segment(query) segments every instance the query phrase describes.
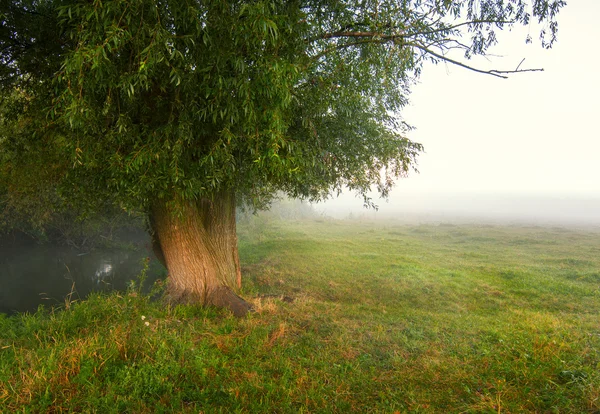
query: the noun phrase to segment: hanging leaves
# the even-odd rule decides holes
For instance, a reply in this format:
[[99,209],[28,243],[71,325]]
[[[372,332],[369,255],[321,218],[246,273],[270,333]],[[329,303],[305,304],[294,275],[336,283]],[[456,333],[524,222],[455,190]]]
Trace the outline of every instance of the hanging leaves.
[[[309,0],[206,1],[189,3],[176,0],[85,1],[73,0],[16,0],[2,6],[0,85],[6,98],[17,90],[27,96],[26,116],[5,117],[2,122],[29,126],[10,139],[37,146],[32,130],[54,143],[50,148],[68,159],[62,182],[65,188],[93,189],[138,209],[157,197],[199,198],[226,188],[235,188],[239,194],[257,202],[276,191],[317,199],[347,186],[366,194],[374,185],[385,197],[396,179],[414,168],[421,146],[406,139],[407,126],[399,115],[408,101],[409,92],[425,61],[446,62],[502,78],[515,70],[485,70],[469,65],[469,57],[486,54],[497,41],[496,31],[517,24],[540,22],[541,46],[550,47],[557,37],[556,16],[565,3],[561,0],[455,0],[429,1],[415,0],[364,2]],[[0,148],[6,149],[8,140],[0,138]]]

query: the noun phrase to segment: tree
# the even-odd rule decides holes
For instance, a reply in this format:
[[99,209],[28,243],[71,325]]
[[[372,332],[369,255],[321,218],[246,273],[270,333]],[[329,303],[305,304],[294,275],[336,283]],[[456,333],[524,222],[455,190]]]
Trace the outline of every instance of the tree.
[[12,180],[31,181],[33,188],[53,188],[60,197],[94,208],[109,199],[126,209],[147,212],[158,255],[169,270],[168,297],[174,301],[193,301],[227,307],[242,316],[249,306],[234,293],[241,283],[235,227],[235,202],[263,207],[276,192],[317,201],[346,186],[364,195],[366,204],[373,204],[366,194],[374,186],[386,197],[395,180],[413,169],[422,146],[404,137],[408,127],[399,115],[425,61],[447,62],[500,77],[527,69],[485,71],[469,64],[471,56],[485,55],[496,40],[496,31],[535,20],[541,25],[541,46],[550,47],[556,39],[556,18],[564,0],[399,0],[391,1],[257,0],[253,1],[191,0],[3,0],[2,7],[0,85],[2,89],[0,191],[18,198],[18,189],[9,190]]

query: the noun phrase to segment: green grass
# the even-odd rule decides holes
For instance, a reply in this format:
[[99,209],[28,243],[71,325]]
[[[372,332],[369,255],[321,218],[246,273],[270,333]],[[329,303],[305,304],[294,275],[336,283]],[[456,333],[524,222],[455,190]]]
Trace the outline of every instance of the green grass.
[[[226,312],[189,306],[165,308],[137,293],[97,295],[61,311],[41,311],[33,315],[0,316],[0,412],[223,412],[272,413],[276,412],[547,413],[600,413],[600,232],[554,228],[522,227],[382,224],[336,221],[268,222],[259,217],[239,227],[240,253],[245,279],[244,296],[254,302],[257,312],[237,321]],[[295,299],[291,304],[277,298],[277,294]]]

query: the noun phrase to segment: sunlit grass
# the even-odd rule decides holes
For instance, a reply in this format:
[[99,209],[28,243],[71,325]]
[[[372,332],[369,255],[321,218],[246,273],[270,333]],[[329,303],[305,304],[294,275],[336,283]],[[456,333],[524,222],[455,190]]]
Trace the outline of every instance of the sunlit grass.
[[257,311],[240,321],[221,311],[188,306],[165,308],[134,291],[127,294],[98,295],[70,305],[68,310],[0,318],[0,412],[292,412],[423,412],[510,413],[528,412],[593,413],[600,409],[600,232],[545,228],[432,225],[416,226],[333,221],[268,222],[259,217],[239,226],[240,252],[245,278],[244,296],[253,302]]

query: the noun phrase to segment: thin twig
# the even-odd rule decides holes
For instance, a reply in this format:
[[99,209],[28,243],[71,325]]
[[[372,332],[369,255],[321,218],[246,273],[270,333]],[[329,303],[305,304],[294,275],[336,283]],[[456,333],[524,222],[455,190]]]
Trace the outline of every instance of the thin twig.
[[428,54],[444,61],[469,70],[479,73],[490,75],[497,77],[505,79],[509,77],[503,75],[508,74],[527,72],[536,72],[543,71],[543,68],[531,69],[519,69],[518,67],[514,70],[485,70],[479,69],[435,52],[431,50],[424,46],[418,44],[412,43],[407,44],[410,45]]

